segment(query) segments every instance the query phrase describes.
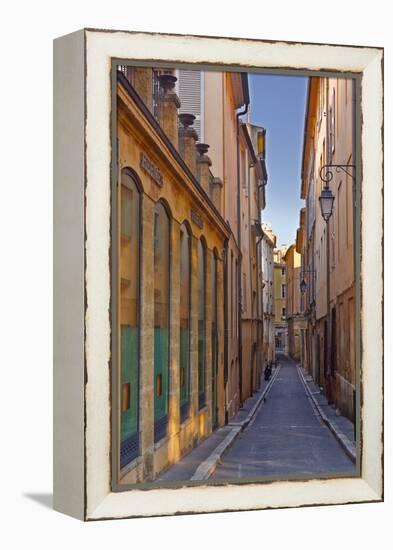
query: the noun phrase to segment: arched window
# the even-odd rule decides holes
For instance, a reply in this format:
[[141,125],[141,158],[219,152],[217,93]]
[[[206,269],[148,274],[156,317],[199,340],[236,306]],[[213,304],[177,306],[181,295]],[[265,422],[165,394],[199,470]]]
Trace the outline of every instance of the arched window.
[[168,415],[169,371],[169,313],[170,249],[170,220],[164,205],[160,202],[155,206],[154,227],[154,422],[154,440],[158,441],[167,435]]
[[140,193],[132,173],[124,168],[121,174],[121,183],[119,193],[119,229],[118,246],[119,252],[118,263],[118,322],[120,326],[118,347],[120,372],[120,468],[123,468],[139,454],[139,420],[138,416],[139,404],[139,277],[140,273],[139,250],[140,204]]
[[191,277],[191,266],[190,262],[191,258],[190,249],[191,239],[187,228],[184,223],[180,228],[180,366],[179,380],[180,394],[180,419],[182,423],[189,416],[190,400],[190,299]]
[[217,381],[218,359],[218,335],[217,302],[217,256],[215,251],[211,251],[211,301],[212,315],[211,334],[212,356],[212,422],[213,430],[217,425]]
[[205,363],[206,347],[206,326],[205,317],[206,295],[206,251],[204,243],[200,240],[198,242],[198,259],[197,270],[198,292],[198,398],[199,408],[202,408],[205,404],[205,394],[206,378],[205,373],[206,367]]

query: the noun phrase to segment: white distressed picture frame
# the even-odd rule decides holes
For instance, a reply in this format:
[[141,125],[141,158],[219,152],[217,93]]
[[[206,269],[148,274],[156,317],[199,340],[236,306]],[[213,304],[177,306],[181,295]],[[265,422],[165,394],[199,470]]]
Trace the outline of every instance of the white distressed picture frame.
[[[383,499],[383,258],[383,50],[379,48],[290,43],[253,40],[93,30],[86,29],[55,40],[54,91],[55,144],[54,201],[55,226],[54,245],[55,279],[54,382],[54,509],[84,520],[148,516],[378,501]],[[278,481],[236,485],[138,489],[120,492],[111,492],[110,336],[110,266],[111,62],[112,58],[125,59],[241,66],[251,71],[255,68],[318,71],[337,71],[361,73],[361,149],[362,153],[361,282],[361,477],[302,481]]]

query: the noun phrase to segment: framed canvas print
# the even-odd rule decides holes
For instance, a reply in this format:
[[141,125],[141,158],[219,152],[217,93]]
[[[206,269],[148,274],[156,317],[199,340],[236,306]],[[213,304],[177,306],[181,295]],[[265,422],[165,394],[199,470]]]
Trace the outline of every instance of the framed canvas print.
[[380,501],[383,497],[383,257],[383,50],[378,48],[83,29],[54,41],[54,302],[54,508],[82,520],[89,520]]

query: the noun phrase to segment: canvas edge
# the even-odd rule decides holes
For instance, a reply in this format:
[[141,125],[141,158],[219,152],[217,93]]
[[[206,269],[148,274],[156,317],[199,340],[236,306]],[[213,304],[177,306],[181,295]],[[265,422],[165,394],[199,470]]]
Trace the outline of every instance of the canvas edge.
[[54,136],[53,153],[53,215],[54,219],[53,234],[54,275],[53,298],[53,490],[53,509],[80,519],[85,519],[84,394],[84,309],[85,303],[84,218],[85,152],[85,66],[84,62],[85,32],[81,30],[53,41],[53,132]]

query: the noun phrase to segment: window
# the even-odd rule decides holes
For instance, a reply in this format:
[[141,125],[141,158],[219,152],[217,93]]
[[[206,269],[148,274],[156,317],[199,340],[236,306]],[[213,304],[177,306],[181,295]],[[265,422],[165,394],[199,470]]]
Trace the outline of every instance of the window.
[[232,336],[234,333],[234,286],[233,261],[233,253],[231,250],[231,271],[230,275],[231,277],[230,286],[231,306],[231,326]]
[[199,239],[198,244],[198,262],[197,271],[198,293],[198,398],[199,408],[202,408],[205,404],[205,387],[206,383],[205,376],[205,366],[206,329],[205,324],[206,290],[206,249],[203,242]]
[[284,306],[282,309],[282,316],[281,314],[282,319],[285,319],[286,317],[286,309]]
[[243,277],[242,296],[242,310],[244,313],[247,309],[247,286],[246,275],[247,274],[243,273]]
[[281,272],[282,270],[282,275],[285,275],[285,268],[282,268]]
[[331,105],[329,111],[329,115],[330,143],[330,151],[331,155],[333,155],[335,150],[335,145],[336,123],[336,119],[335,96],[335,88],[333,88],[332,93],[331,101]]
[[[342,220],[342,216],[345,216],[345,209],[342,204],[343,200],[342,186],[342,182],[340,181],[338,188],[337,194],[336,207],[337,242],[338,254],[338,262],[341,261],[343,242]],[[344,197],[345,199],[345,194]]]
[[118,318],[119,328],[118,335],[119,341],[118,345],[120,377],[119,397],[120,403],[120,470],[128,464],[139,454],[139,421],[138,416],[139,400],[139,259],[140,194],[131,170],[123,169],[121,174],[119,220],[118,229],[119,233],[118,240]]
[[154,440],[157,441],[165,437],[167,432],[168,412],[169,374],[169,260],[170,256],[169,237],[170,222],[166,209],[160,201],[155,207],[154,228],[155,239],[154,244],[154,390],[154,422]]
[[235,305],[235,317],[234,322],[235,320],[234,334],[236,334],[236,339],[238,336],[238,320],[239,306],[238,285],[238,281],[241,282],[240,278],[240,274],[238,272],[238,262],[236,258],[235,263],[235,278],[234,283]]
[[211,334],[212,356],[212,420],[213,430],[217,425],[217,382],[218,360],[218,334],[217,295],[217,256],[215,251],[211,251],[211,297],[212,317]]
[[190,298],[191,278],[190,259],[191,261],[190,248],[191,239],[187,227],[183,224],[180,228],[180,365],[180,418],[182,423],[189,415],[190,395]]
[[281,297],[284,298],[286,297],[286,285],[284,284],[282,284],[281,289]]
[[196,118],[193,125],[198,135],[198,142],[204,142],[204,115],[203,111],[204,105],[204,72],[193,70],[185,70],[181,69],[176,72],[176,76],[178,77],[177,86],[177,93],[180,99],[181,105],[178,113],[192,113]]
[[242,150],[240,159],[241,163],[241,167],[242,187],[246,194],[248,194],[248,170],[247,155],[246,151]]

